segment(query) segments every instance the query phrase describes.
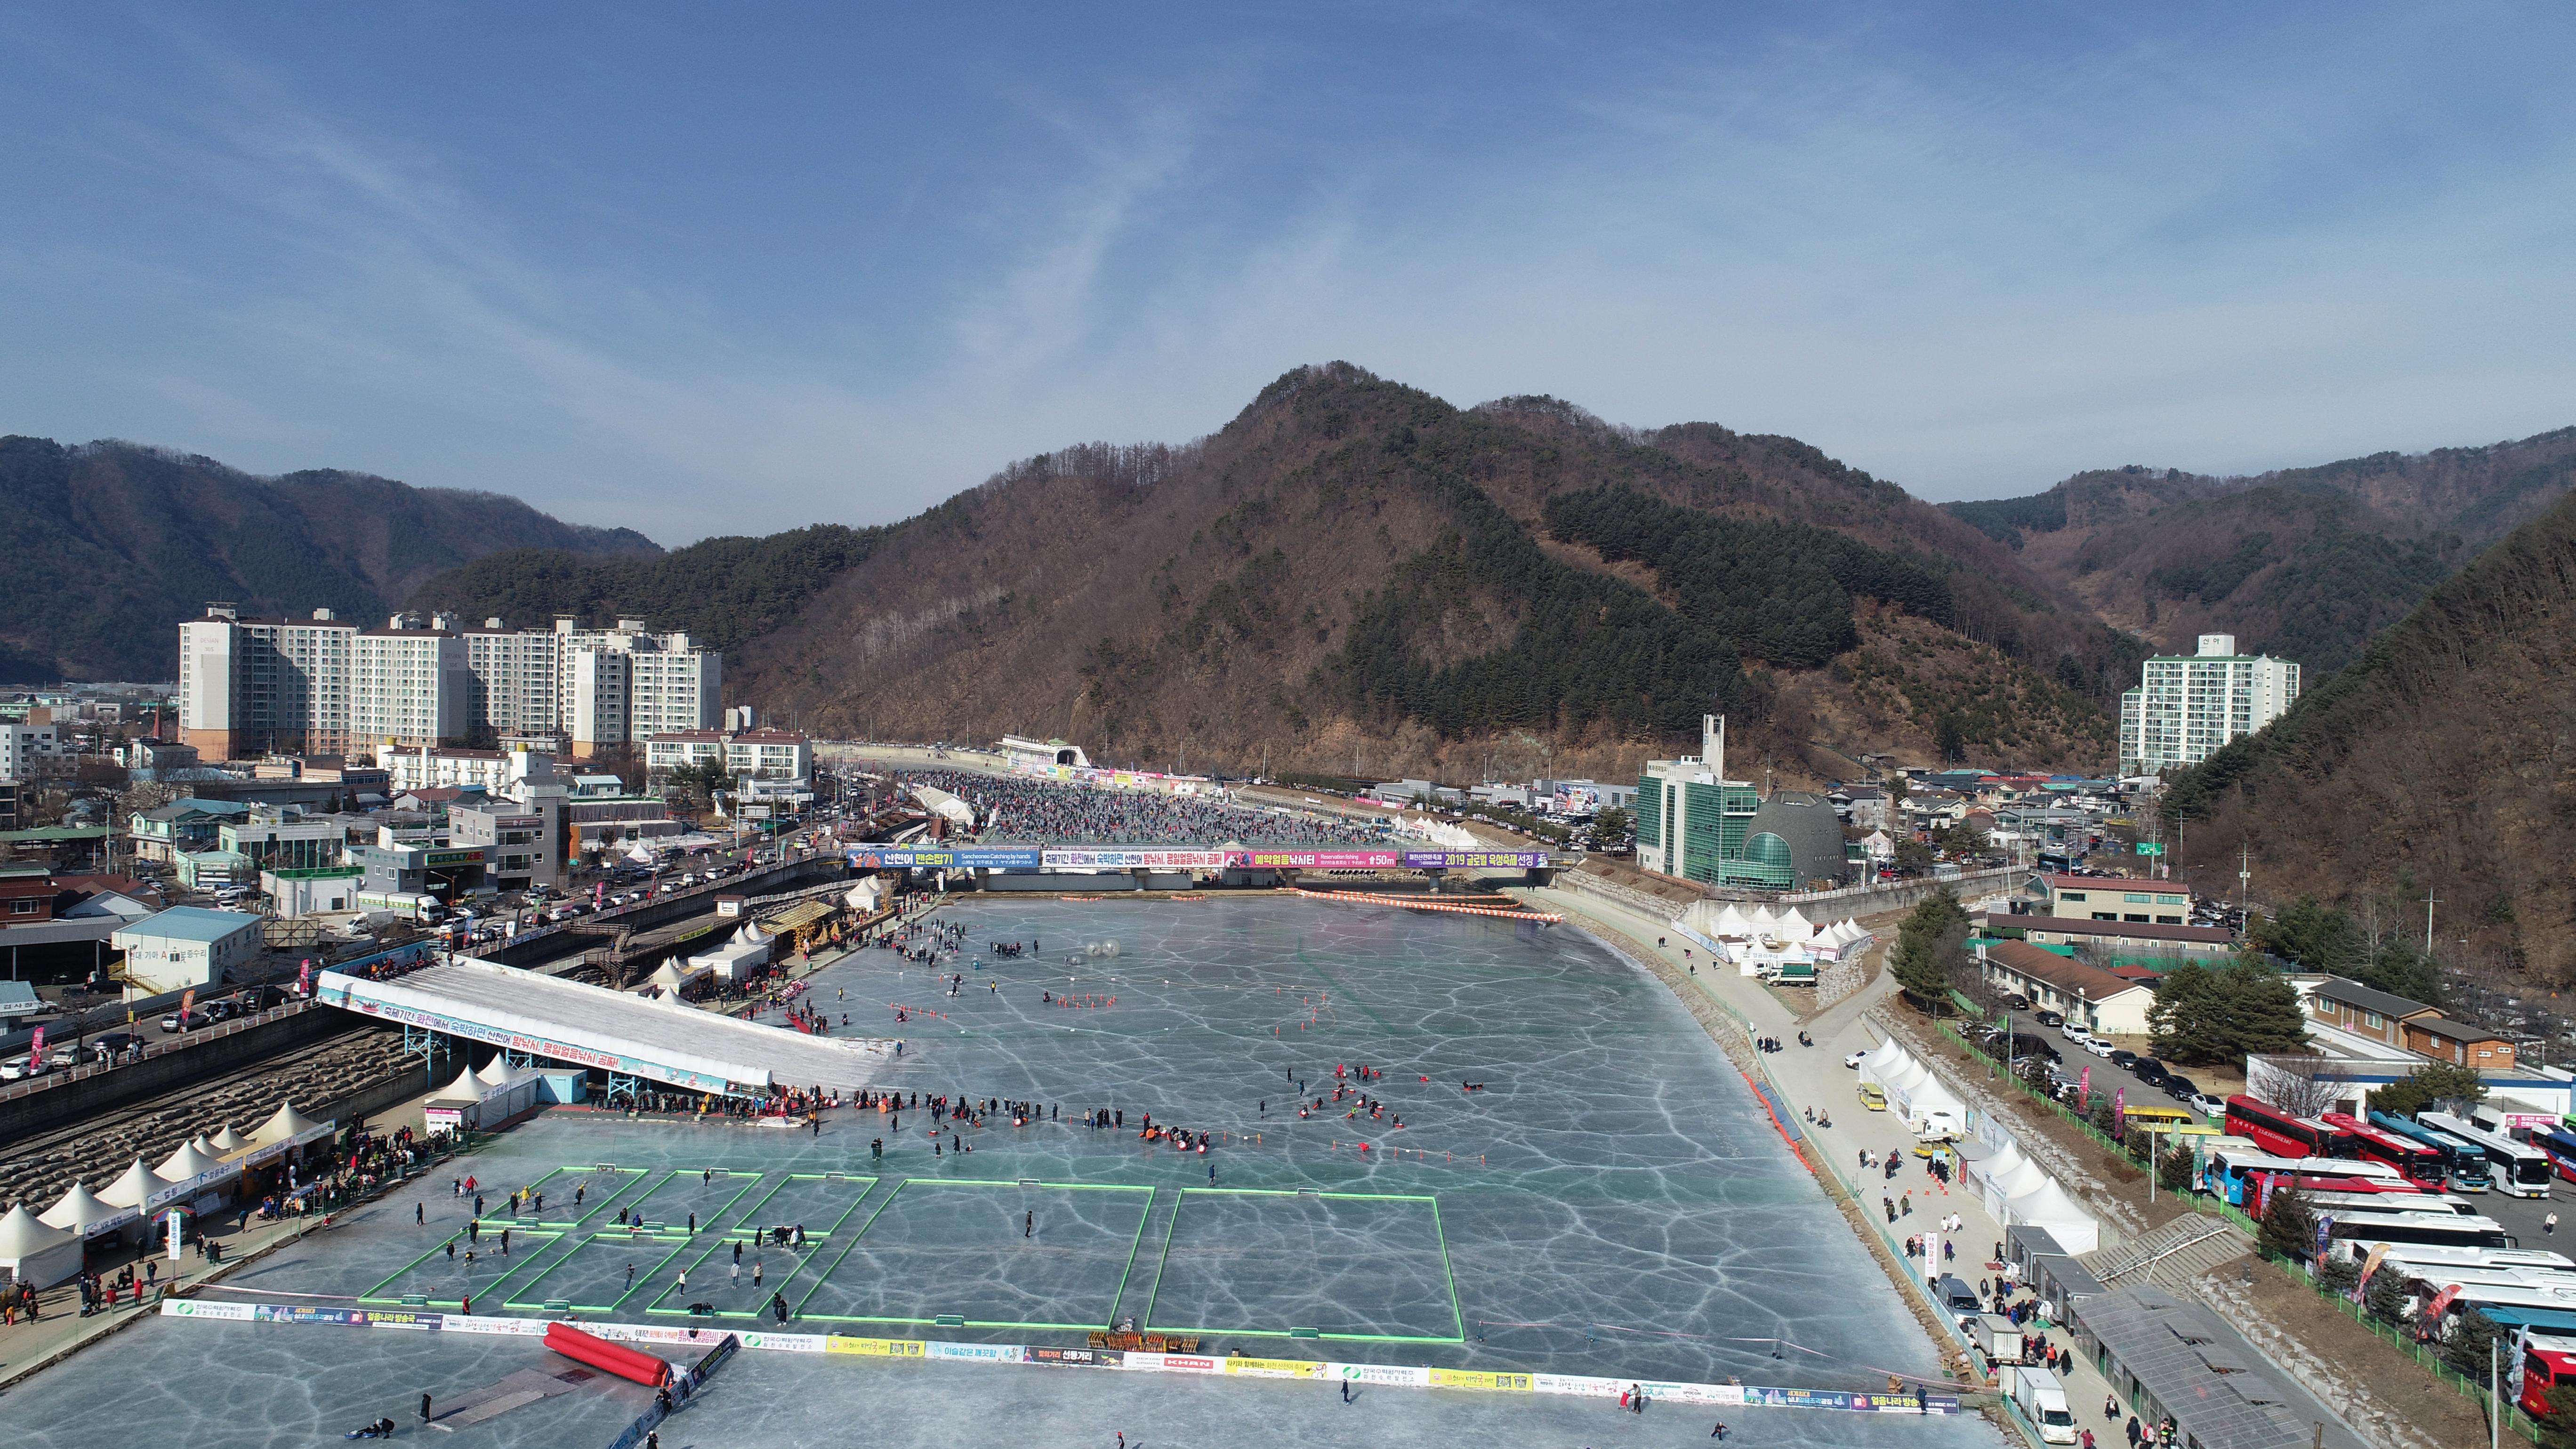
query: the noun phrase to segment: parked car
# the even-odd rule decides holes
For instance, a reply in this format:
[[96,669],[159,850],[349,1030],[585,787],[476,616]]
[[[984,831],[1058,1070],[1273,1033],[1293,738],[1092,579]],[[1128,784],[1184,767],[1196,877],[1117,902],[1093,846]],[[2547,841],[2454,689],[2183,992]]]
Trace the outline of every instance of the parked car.
[[2140,1060],[2135,1052],[2123,1049],[2114,1049],[2107,1054],[2113,1065],[2132,1070]]
[[180,1033],[200,1029],[211,1024],[212,1019],[205,1010],[192,1009],[184,1013],[174,1012],[164,1016],[160,1022],[160,1030],[166,1034]]
[[2169,1074],[2162,1063],[2152,1058],[2139,1058],[2129,1066],[2142,1083],[2150,1085],[2161,1085],[2167,1078]]
[[87,1042],[87,1049],[95,1055],[111,1056],[139,1043],[141,1039],[139,1033],[128,1031],[116,1031],[103,1034]]
[[2189,1078],[2181,1075],[2168,1073],[2158,1085],[2170,1096],[2180,1102],[2187,1103],[2202,1094],[2198,1085]]
[[2193,1109],[2214,1120],[2224,1120],[2226,1113],[2226,1105],[2223,1099],[2203,1094],[2194,1096],[2188,1099],[2188,1105]]
[[2004,999],[2006,1003],[2012,1010],[2027,1011],[2031,1009],[2032,1003],[2027,997],[2016,993],[2007,995]]
[[24,1054],[0,1063],[0,1080],[15,1081],[67,1069],[75,1064],[68,1050],[48,1051],[43,1061],[32,1061],[30,1055]]
[[2063,1022],[2059,1029],[2064,1039],[2079,1046],[2083,1046],[2093,1041],[2090,1033],[2080,1025],[2073,1022]]
[[2043,1009],[2033,1013],[2035,1019],[2040,1025],[2050,1027],[2063,1027],[2064,1019],[2060,1013]]
[[1846,1068],[1857,1069],[1869,1054],[1865,1051],[1856,1051],[1847,1055],[1843,1060],[1843,1064]]
[[2107,1059],[2114,1055],[2115,1050],[2107,1040],[2092,1038],[2088,1036],[2081,1044],[2085,1050],[2095,1056]]

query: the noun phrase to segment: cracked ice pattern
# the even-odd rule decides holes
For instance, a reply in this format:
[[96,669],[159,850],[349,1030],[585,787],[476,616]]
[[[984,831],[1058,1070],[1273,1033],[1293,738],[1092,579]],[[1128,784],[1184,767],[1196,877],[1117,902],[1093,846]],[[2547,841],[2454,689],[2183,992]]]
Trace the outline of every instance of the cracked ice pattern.
[[[1204,904],[1007,902],[950,908],[985,967],[956,998],[936,994],[925,968],[868,951],[821,974],[810,1000],[874,1034],[892,1030],[891,1003],[930,1007],[883,1086],[1060,1104],[1062,1120],[958,1131],[976,1150],[931,1157],[928,1115],[840,1117],[823,1134],[546,1115],[462,1162],[496,1196],[569,1163],[882,1176],[883,1182],[797,1266],[767,1249],[767,1283],[798,1297],[902,1181],[874,1280],[844,1260],[820,1290],[897,1305],[1074,1303],[1086,1322],[1140,1195],[930,1187],[940,1177],[1155,1186],[1121,1311],[1141,1314],[1179,1189],[1218,1187],[1435,1195],[1467,1331],[1464,1345],[1332,1343],[1337,1358],[1843,1387],[1936,1368],[1933,1350],[1835,1210],[1788,1155],[1740,1077],[1663,987],[1587,937],[1565,930],[1371,908],[1218,899]],[[1103,1441],[1123,1426],[1131,1444],[1486,1442],[1507,1436],[1579,1443],[1681,1435],[1667,1408],[1630,1421],[1584,1401],[1377,1390],[1346,1411],[1328,1388],[1073,1372],[863,1364],[746,1354],[664,1441],[712,1446]],[[453,1396],[549,1359],[518,1341],[254,1325],[150,1322],[113,1337],[9,1395],[13,1442],[41,1449],[124,1441],[89,1409],[197,1447],[300,1441],[415,1402],[421,1388]],[[1412,1332],[1447,1316],[1425,1285],[1439,1261],[1405,1215],[1246,1212],[1199,1219],[1225,1196],[1191,1193],[1161,1290],[1283,1325],[1335,1310],[1357,1331]],[[240,1289],[357,1295],[464,1225],[442,1177],[417,1229],[407,1198],[378,1204],[235,1277]],[[1731,1420],[1741,1443],[1995,1444],[1984,1422],[1746,1410]],[[458,1434],[458,1444],[605,1444],[641,1404],[619,1386],[588,1386]],[[1385,1068],[1370,1090],[1407,1124],[1295,1113],[1290,1075],[1329,1098],[1335,1062]],[[1229,1137],[1203,1158],[1136,1141],[1139,1114]],[[725,1277],[731,1247],[704,1221],[693,1265],[691,1295]],[[1200,1221],[1276,1254],[1189,1261]],[[1026,1253],[1020,1214],[1044,1200],[1048,1246],[1065,1266]],[[607,1218],[596,1214],[530,1262],[538,1270],[574,1253]],[[1084,1131],[1070,1120],[1087,1105],[1125,1110],[1126,1131]],[[981,943],[1036,938],[1041,955],[995,963]],[[1040,991],[1118,1000],[1105,1010],[1048,1006]],[[1061,1342],[1071,1335],[943,1330],[939,1336]],[[914,1195],[985,1206],[917,1215],[902,1207]],[[743,1216],[781,1179],[773,1175],[727,1210]],[[1118,939],[1118,958],[1079,956],[1083,941]],[[1253,1353],[1284,1351],[1275,1340],[1217,1340]],[[640,1292],[616,1316],[642,1318]]]

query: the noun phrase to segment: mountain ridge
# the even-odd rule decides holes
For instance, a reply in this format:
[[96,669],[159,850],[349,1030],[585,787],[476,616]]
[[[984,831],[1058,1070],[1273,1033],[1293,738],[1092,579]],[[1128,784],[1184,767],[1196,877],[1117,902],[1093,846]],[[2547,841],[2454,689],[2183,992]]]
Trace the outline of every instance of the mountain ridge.
[[2489,445],[2375,454],[2245,477],[2219,477],[2135,465],[2077,473],[2037,495],[1943,504],[1944,511],[2013,549],[2031,569],[2079,596],[2111,624],[2152,639],[2166,652],[2183,652],[2202,631],[2236,633],[2241,647],[2296,659],[2316,678],[2357,659],[2368,642],[2493,542],[2543,511],[2576,484],[2576,426]]
[[232,600],[249,613],[281,614],[328,606],[354,618],[386,616],[426,580],[487,552],[539,544],[596,556],[660,552],[639,532],[564,523],[506,495],[470,490],[420,488],[368,474],[322,468],[261,478],[198,455],[113,440],[73,445],[13,434],[0,438],[0,538],[14,559],[44,562],[0,577],[0,656],[1,682],[36,683],[64,677],[166,680],[176,676],[176,624],[213,599]]

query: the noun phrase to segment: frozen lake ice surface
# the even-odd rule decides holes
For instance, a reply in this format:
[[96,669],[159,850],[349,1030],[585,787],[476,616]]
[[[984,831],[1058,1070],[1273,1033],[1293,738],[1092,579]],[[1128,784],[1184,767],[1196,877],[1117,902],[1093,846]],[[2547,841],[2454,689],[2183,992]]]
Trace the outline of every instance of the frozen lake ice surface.
[[[964,901],[931,918],[964,926],[963,952],[937,970],[866,950],[817,973],[805,1001],[859,1032],[903,1038],[882,1089],[1041,1103],[1043,1121],[934,1126],[928,1111],[827,1113],[823,1133],[549,1112],[448,1165],[417,1194],[391,1196],[233,1276],[223,1297],[331,1304],[357,1299],[585,1304],[584,1317],[677,1324],[701,1301],[708,1339],[745,1327],[773,1291],[801,1309],[800,1331],[1066,1345],[1119,1319],[1203,1335],[1213,1353],[1849,1389],[1883,1388],[1888,1373],[1938,1376],[1938,1356],[1882,1272],[1779,1137],[1743,1079],[1661,983],[1578,930],[1386,908],[1216,897],[1203,902]],[[670,1449],[841,1445],[1135,1445],[1636,1444],[1704,1442],[1717,1416],[1740,1444],[1987,1446],[2002,1440],[1982,1418],[1659,1405],[1628,1416],[1604,1400],[1369,1386],[1346,1406],[1334,1384],[743,1353],[661,1434]],[[382,1414],[440,1445],[608,1445],[650,1396],[605,1376],[452,1433],[417,1426],[419,1393],[453,1400],[519,1371],[567,1368],[533,1339],[163,1319],[136,1324],[0,1398],[12,1444],[41,1449],[161,1440],[191,1447],[319,1443]],[[488,1200],[471,1271],[444,1254],[472,1214],[448,1181],[471,1172]],[[546,1206],[524,1212],[505,1263],[491,1261],[506,1193],[544,1179]],[[1204,1156],[1137,1139],[1143,1115],[1214,1138]],[[1377,1118],[1331,1099],[1337,1083],[1385,1103]],[[1077,1117],[1091,1107],[1125,1113],[1124,1129],[1084,1130]],[[759,1229],[801,1224],[805,1245],[781,1246]],[[1027,956],[996,960],[991,942],[1035,943]]]

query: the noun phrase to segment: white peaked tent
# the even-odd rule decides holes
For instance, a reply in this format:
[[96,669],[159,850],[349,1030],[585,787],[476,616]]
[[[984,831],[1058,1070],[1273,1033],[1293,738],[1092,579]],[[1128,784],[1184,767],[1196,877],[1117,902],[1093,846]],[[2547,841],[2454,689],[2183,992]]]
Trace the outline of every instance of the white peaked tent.
[[1793,905],[1773,919],[1771,926],[1772,934],[1789,941],[1806,941],[1815,934],[1815,927]]
[[183,1145],[154,1170],[157,1175],[173,1183],[183,1182],[221,1169],[226,1165],[219,1158],[200,1151],[195,1141]]
[[0,1266],[12,1276],[42,1289],[78,1276],[82,1265],[82,1239],[78,1234],[45,1225],[21,1203],[0,1218]]
[[79,1234],[86,1234],[95,1228],[131,1220],[137,1216],[136,1209],[119,1207],[105,1202],[87,1188],[85,1184],[76,1181],[55,1205],[38,1215],[39,1220],[50,1226]]
[[1754,910],[1747,918],[1748,934],[1762,934],[1771,932],[1774,927],[1774,917],[1767,906],[1757,905]]
[[505,1056],[496,1054],[485,1066],[475,1073],[478,1080],[490,1086],[504,1086],[513,1080],[519,1073],[509,1065]]
[[283,1102],[276,1113],[248,1139],[256,1146],[267,1146],[288,1141],[322,1125],[304,1117],[289,1104]]
[[1866,1083],[1884,1085],[1886,1073],[1906,1058],[1906,1054],[1893,1037],[1888,1037],[1865,1056],[1859,1068],[1861,1080]]
[[486,1084],[469,1068],[464,1068],[449,1085],[422,1102],[425,1107],[470,1107],[479,1104],[489,1092]]
[[138,1156],[126,1173],[97,1195],[101,1200],[113,1206],[123,1208],[140,1208],[155,1195],[168,1188],[171,1184],[148,1168]]
[[1722,939],[1729,938],[1741,939],[1752,934],[1752,923],[1735,904],[1729,903],[1719,912],[1712,932]]
[[245,1150],[253,1145],[250,1140],[238,1134],[230,1125],[226,1123],[209,1141],[219,1155],[230,1155]]
[[2031,1225],[2047,1230],[2071,1255],[2095,1251],[2100,1245],[2099,1222],[2079,1205],[2050,1177],[2043,1175],[2037,1185],[2008,1199],[2003,1220],[2007,1226]]
[[745,924],[737,933],[734,939],[736,944],[756,944],[770,939],[766,933],[762,932],[755,921]]

